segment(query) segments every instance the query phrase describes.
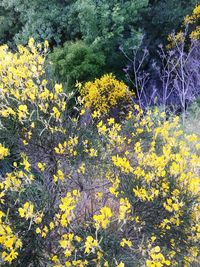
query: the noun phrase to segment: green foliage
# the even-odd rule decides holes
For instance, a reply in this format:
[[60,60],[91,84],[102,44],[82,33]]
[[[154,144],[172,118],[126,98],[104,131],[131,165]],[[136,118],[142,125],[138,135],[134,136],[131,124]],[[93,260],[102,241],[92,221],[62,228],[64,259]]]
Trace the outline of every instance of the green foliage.
[[[181,26],[184,17],[191,12],[193,8],[198,1],[196,0],[183,1],[173,0],[166,1],[158,0],[113,0],[109,1],[105,0],[98,1],[94,0],[35,0],[31,1],[25,0],[2,0],[0,4],[0,39],[3,43],[7,42],[26,43],[31,36],[37,41],[43,41],[47,39],[52,47],[62,45],[66,42],[71,41],[83,40],[89,46],[94,45],[98,51],[102,51],[106,58],[106,67],[105,72],[112,72],[120,78],[123,76],[123,67],[127,64],[126,60],[119,49],[122,46],[126,53],[130,56],[130,48],[138,44],[143,32],[146,37],[144,43],[151,50],[156,48],[158,44],[162,43],[166,40],[166,36]],[[66,80],[66,77],[61,77],[61,80]],[[87,72],[83,75],[87,76]]]
[[63,48],[55,48],[53,52],[50,56],[50,60],[53,64],[52,65],[53,72],[57,79],[70,87],[75,84],[76,81],[83,82],[93,79],[102,75],[105,64],[105,57],[103,53],[95,50],[94,46],[89,46],[85,44],[85,43],[81,41],[74,42],[76,43],[70,42],[66,42]]
[[19,14],[13,10],[11,10],[9,11],[4,9],[0,3],[0,42],[1,44],[5,43],[13,38],[13,37],[20,29],[21,25],[19,19]]
[[185,0],[181,1],[177,0],[170,0],[166,1],[160,0],[151,0],[149,4],[147,9],[143,13],[142,19],[141,21],[141,25],[143,28],[146,36],[145,41],[145,46],[152,50],[156,49],[159,44],[163,43],[167,40],[167,36],[174,30],[178,30],[181,26],[184,18],[186,15],[190,14],[194,7],[198,2],[197,0]]
[[86,0],[78,0],[75,5],[77,10],[81,34],[83,39],[88,43],[93,43],[99,46],[99,48],[105,52],[107,61],[106,65],[107,67],[107,72],[113,72],[119,76],[122,72],[121,71],[125,64],[125,61],[119,50],[120,47],[122,47],[128,52],[131,47],[139,44],[139,42],[141,35],[139,21],[140,16],[140,12],[149,2],[146,0],[139,1],[139,0],[132,1],[128,0],[122,1],[118,1],[114,0],[110,1],[102,0],[104,1]]
[[[47,39],[58,44],[77,37],[81,37],[89,43],[96,42],[106,45],[110,41],[115,39],[119,40],[123,39],[127,40],[133,37],[137,30],[136,23],[138,22],[139,12],[143,7],[147,5],[148,0],[136,0],[132,1],[128,0],[122,1],[113,0],[109,2],[105,0],[101,1],[88,0],[84,1],[80,0],[68,0],[60,1],[52,0],[48,1],[42,0],[35,0],[31,1],[31,6],[28,0],[20,1],[22,0],[3,0],[1,6],[6,10],[19,13],[21,22],[23,26],[19,32],[16,32],[15,40],[24,42],[28,40],[27,38],[31,36],[39,40]],[[11,17],[12,14],[7,14],[7,17]]]
[[139,0],[132,1],[128,0],[122,1],[118,1],[114,0],[110,1],[102,0],[104,1],[84,0],[78,0],[76,3],[77,8],[80,27],[81,32],[84,40],[89,43],[94,42],[104,46],[109,49],[108,43],[116,46],[121,45],[123,39],[123,46],[128,45],[135,38],[135,34],[138,30],[137,23],[139,19],[139,13],[141,9],[147,5],[148,1],[147,0],[137,1]]
[[[9,12],[18,12],[20,21],[22,25],[21,29],[15,32],[14,41],[18,43],[27,43],[27,42],[31,35],[35,40],[42,41],[46,39],[53,45],[56,45],[66,41],[69,35],[73,35],[73,31],[71,27],[73,22],[73,18],[71,15],[72,10],[70,9],[70,5],[75,1],[61,1],[51,0],[47,1],[43,0],[36,0],[30,1],[26,0],[22,1],[20,0],[12,1],[14,0],[5,1],[3,0],[1,4],[3,8]],[[8,13],[8,21],[10,18],[10,13]]]
[[[9,41],[13,40],[17,43],[26,43],[31,36],[37,41],[43,41],[47,39],[51,46],[63,45],[67,41],[83,40],[88,45],[94,45],[97,49],[105,54],[107,67],[106,72],[113,72],[116,74],[123,74],[122,69],[126,63],[122,55],[119,50],[120,45],[128,49],[133,45],[137,45],[141,35],[139,28],[140,10],[148,4],[148,0],[136,0],[132,1],[128,0],[122,1],[113,0],[109,2],[105,0],[101,1],[87,0],[86,1],[78,0],[61,1],[51,0],[47,1],[43,0],[35,0],[31,1],[31,6],[28,0],[23,1],[19,0],[14,1],[10,0],[7,1],[3,0],[1,5],[7,13],[4,19],[4,26],[0,30],[0,39],[1,37],[1,31],[5,32],[4,27],[9,28],[12,20],[11,15],[13,12],[17,12],[19,17],[19,22],[20,28],[15,29],[12,35],[7,37]],[[88,69],[84,75],[87,76]],[[61,78],[66,80],[66,77]]]

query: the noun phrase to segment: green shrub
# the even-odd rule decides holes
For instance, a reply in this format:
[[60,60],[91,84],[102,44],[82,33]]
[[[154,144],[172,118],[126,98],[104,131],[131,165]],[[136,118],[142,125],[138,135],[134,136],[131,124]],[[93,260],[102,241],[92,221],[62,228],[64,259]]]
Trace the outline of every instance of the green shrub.
[[50,54],[49,59],[52,63],[52,67],[53,73],[58,80],[66,85],[69,90],[74,86],[77,81],[81,82],[85,82],[89,80],[93,80],[94,78],[102,75],[104,71],[105,61],[105,57],[102,52],[96,51],[94,47],[86,45],[83,41],[78,41],[74,43],[72,42],[68,42],[64,44],[64,47],[59,48],[55,48],[53,52]]

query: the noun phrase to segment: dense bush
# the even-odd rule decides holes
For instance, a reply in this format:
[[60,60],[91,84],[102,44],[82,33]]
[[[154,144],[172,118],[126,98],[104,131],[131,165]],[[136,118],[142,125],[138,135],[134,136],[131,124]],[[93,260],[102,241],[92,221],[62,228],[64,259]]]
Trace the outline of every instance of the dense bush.
[[103,53],[98,51],[94,48],[87,45],[84,42],[80,41],[73,43],[66,42],[63,48],[55,48],[53,52],[50,56],[49,59],[52,64],[53,73],[57,79],[63,83],[65,83],[69,91],[74,86],[77,81],[81,82],[85,82],[93,79],[103,74],[105,66],[105,57]]
[[93,112],[92,116],[95,117],[95,116],[99,117],[103,115],[104,116],[108,116],[113,109],[118,109],[118,111],[125,109],[126,105],[130,104],[133,93],[131,93],[126,84],[117,80],[112,74],[102,76],[100,79],[97,79],[93,82],[88,82],[84,84],[84,86],[80,85],[79,88],[81,97],[85,107],[86,108]]
[[[16,53],[10,52],[6,46],[0,47],[0,79],[1,83],[0,98],[0,131],[2,138],[0,148],[0,161],[8,160],[11,170],[4,173],[0,178],[0,238],[1,266],[7,266],[9,262],[13,266],[118,266],[193,266],[198,265],[199,227],[199,185],[200,149],[198,136],[184,134],[177,117],[166,120],[165,114],[155,110],[144,114],[138,105],[130,105],[126,119],[118,123],[104,113],[100,119],[94,121],[85,127],[78,118],[68,116],[67,105],[68,98],[60,84],[53,85],[46,79],[44,70],[45,56],[41,45],[35,46],[32,38],[28,47],[19,46]],[[112,76],[105,77],[81,88],[86,91],[88,85],[98,85],[95,90],[100,92],[99,103],[110,103],[105,88],[113,87]],[[114,93],[118,91],[118,87],[124,85],[114,79],[115,88]],[[87,103],[84,98],[85,108],[90,108]],[[14,145],[9,136],[12,132]],[[48,45],[46,41],[45,51]]]

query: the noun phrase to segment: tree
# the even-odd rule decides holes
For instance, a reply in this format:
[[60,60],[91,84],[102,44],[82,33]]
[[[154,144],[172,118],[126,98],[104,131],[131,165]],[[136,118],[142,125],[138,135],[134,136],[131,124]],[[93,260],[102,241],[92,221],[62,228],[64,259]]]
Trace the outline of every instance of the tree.
[[73,36],[73,27],[71,27],[73,23],[73,16],[71,16],[72,9],[71,8],[71,4],[73,7],[73,0],[65,1],[60,1],[52,0],[48,1],[42,0],[32,0],[30,6],[30,1],[26,0],[23,1],[19,0],[14,1],[12,0],[6,1],[2,0],[1,6],[8,12],[8,19],[10,19],[10,12],[17,12],[19,15],[19,19],[22,26],[14,35],[14,41],[18,43],[27,43],[27,42],[31,36],[38,41],[43,41],[47,39],[51,45],[57,45],[66,41],[69,37]]
[[148,4],[148,0],[128,0],[120,1],[116,0],[108,1],[104,0],[100,1],[92,0],[65,0],[61,1],[53,0],[33,0],[31,3],[27,0],[22,1],[20,0],[3,0],[1,5],[7,12],[6,22],[10,20],[10,13],[17,12],[19,16],[20,28],[14,32],[12,36],[8,36],[9,41],[26,44],[28,40],[31,36],[37,41],[41,41],[48,40],[51,48],[57,46],[62,46],[65,42],[72,41],[83,40],[87,46],[95,46],[96,51],[101,52],[106,56],[106,72],[113,72],[119,76],[123,76],[122,68],[126,65],[126,61],[119,49],[122,45],[128,52],[130,47],[138,44],[141,34],[139,22],[140,18],[140,11]]
[[90,0],[78,0],[75,6],[77,10],[81,34],[83,39],[86,43],[98,45],[100,50],[104,51],[106,55],[106,59],[107,71],[111,71],[118,74],[118,75],[122,74],[122,69],[124,66],[126,61],[121,53],[119,48],[122,46],[128,52],[131,47],[139,44],[141,34],[139,22],[140,18],[140,12],[143,8],[147,6],[149,0],[141,0],[143,1],[136,0],[132,1],[128,0],[120,1],[115,0],[109,1],[104,0],[100,1]]
[[191,12],[194,7],[198,2],[197,0],[185,0],[181,1],[177,0],[170,0],[166,1],[160,0],[150,0],[149,3],[148,8],[144,10],[141,22],[141,25],[143,29],[145,34],[144,45],[146,47],[150,50],[151,55],[155,56],[158,45],[162,44],[166,44],[167,36],[173,31],[177,31],[181,27],[183,20],[186,15],[191,13]]

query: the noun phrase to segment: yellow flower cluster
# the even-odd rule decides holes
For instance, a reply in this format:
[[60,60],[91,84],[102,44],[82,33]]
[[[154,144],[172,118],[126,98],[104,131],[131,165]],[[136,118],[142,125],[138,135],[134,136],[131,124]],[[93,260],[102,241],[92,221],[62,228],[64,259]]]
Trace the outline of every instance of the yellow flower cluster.
[[94,237],[91,236],[87,236],[85,243],[85,253],[89,253],[94,252],[95,249],[98,245],[98,241],[92,238]]
[[115,107],[121,103],[125,103],[130,101],[131,93],[128,88],[124,83],[117,80],[114,75],[110,74],[106,74],[108,75],[104,75],[101,79],[97,79],[93,82],[87,82],[80,90],[81,96],[85,107],[91,109],[94,113],[94,117],[96,117],[97,113],[102,114],[107,114],[114,107]]
[[[168,39],[168,43],[169,42],[167,46],[168,49],[176,47],[178,45],[183,44],[186,39],[187,35],[189,36],[190,40],[199,40],[200,36],[200,26],[198,26],[198,21],[200,18],[200,4],[198,4],[194,9],[191,15],[187,15],[184,20],[185,33],[183,29],[175,34],[170,34],[167,39]],[[189,27],[191,24],[191,30],[190,27]]]
[[[45,57],[48,47],[48,42],[45,42],[44,47],[40,44],[36,45],[31,38],[27,47],[19,45],[16,52],[10,51],[6,45],[0,47],[0,78],[1,82],[0,99],[0,114],[1,130],[14,123],[16,127],[15,129],[19,129],[19,138],[23,145],[28,145],[32,139],[33,134],[38,124],[40,135],[48,129],[51,131],[58,128],[54,122],[60,119],[59,113],[65,112],[66,106],[66,98],[63,92],[62,85],[58,84],[51,90],[47,89],[48,81],[44,79],[44,69]],[[16,258],[18,254],[17,249],[21,248],[21,242],[12,231],[12,227],[9,223],[8,217],[10,209],[8,198],[6,195],[15,194],[14,205],[12,203],[11,208],[15,206],[18,201],[18,198],[25,188],[30,185],[33,180],[33,174],[31,174],[31,165],[28,156],[22,148],[23,153],[21,153],[17,161],[13,163],[12,169],[0,178],[0,203],[3,204],[0,209],[1,216],[0,229],[0,251],[3,262],[10,262]],[[35,223],[41,223],[42,219],[42,215],[36,211],[32,212],[34,208],[33,204],[27,201],[23,206],[18,209],[18,217],[25,218],[25,220],[30,220]],[[10,154],[10,150],[0,143],[0,160],[2,160]],[[38,168],[44,172],[45,163],[38,162]],[[3,211],[7,212],[6,216]],[[57,108],[57,114],[55,111]]]
[[61,144],[60,142],[57,147],[54,148],[55,152],[59,155],[64,155],[71,154],[69,155],[76,156],[77,154],[76,147],[78,144],[78,137],[76,136],[72,137],[70,136],[68,141],[65,141]]
[[[199,203],[200,181],[200,140],[198,135],[184,133],[177,116],[166,119],[165,113],[160,113],[158,109],[144,112],[136,105],[130,106],[126,119],[118,123],[112,118],[101,118],[85,128],[74,118],[66,118],[66,96],[61,85],[57,84],[49,90],[48,81],[44,79],[44,55],[40,46],[36,46],[31,38],[28,47],[19,46],[17,53],[9,52],[5,46],[0,48],[0,64],[0,79],[2,83],[0,93],[0,124],[9,132],[7,125],[14,125],[17,140],[15,157],[12,161],[12,150],[7,139],[0,146],[0,161],[8,156],[10,169],[0,176],[0,266],[15,261],[16,266],[21,264],[18,253],[22,255],[26,249],[26,238],[32,235],[44,251],[43,256],[49,266],[59,267],[70,266],[124,267],[132,265],[133,261],[136,266],[192,266],[198,259],[198,246],[200,238],[200,207]],[[96,117],[107,114],[122,101],[129,101],[130,95],[126,86],[111,75],[106,75],[94,82],[88,83],[80,90],[85,107],[90,109]]]
[[125,240],[127,239],[123,238],[120,244],[122,247],[129,246],[127,247],[131,248],[133,244],[132,243],[130,240]]
[[[21,240],[14,234],[12,229],[8,221],[7,216],[1,209],[0,211],[0,247],[1,245],[0,255],[4,262],[11,262],[15,259],[17,258],[18,254],[17,249],[21,248],[22,244]],[[0,180],[0,202],[1,204],[5,203],[4,197],[5,193],[9,186],[3,181],[2,183]],[[1,160],[5,157],[9,155],[9,150],[1,145]]]
[[120,157],[117,155],[118,156],[114,156],[113,155],[112,160],[115,166],[121,167],[120,168],[121,170],[127,173],[132,172],[133,170],[133,169],[130,164],[130,163],[126,157]]
[[153,248],[152,248],[150,252],[150,256],[151,260],[147,260],[146,262],[146,266],[149,267],[157,267],[170,266],[171,262],[170,261],[165,259],[164,255],[160,252],[160,248],[161,247],[157,246]]
[[131,205],[128,199],[129,198],[120,198],[120,202],[119,213],[119,220],[123,220],[122,221],[126,219],[127,215],[131,213]]
[[[187,15],[184,20],[184,26],[187,27],[191,25],[192,25],[192,29],[191,31],[189,27],[189,36],[191,40],[198,40],[200,37],[200,28],[198,25],[198,21],[200,18],[200,4],[198,4],[194,9],[191,15]],[[174,35],[172,34],[168,36],[168,39],[169,43],[167,46],[167,48],[171,48],[175,46],[184,42],[186,38],[186,35],[182,30]],[[188,34],[188,30],[187,28],[187,32]]]
[[193,14],[189,16],[188,14],[185,18],[185,23],[187,24],[191,24],[197,21],[200,17],[200,4],[197,4],[192,13]]
[[34,218],[33,217],[33,213],[34,207],[32,203],[26,202],[23,207],[24,208],[19,208],[18,210],[20,217],[25,218],[26,220]]
[[100,214],[98,215],[94,215],[93,218],[94,219],[96,228],[99,229],[101,226],[103,229],[107,228],[107,227],[110,222],[111,216],[112,218],[112,213],[110,208],[106,206],[105,205],[102,209],[101,207]]
[[174,34],[170,34],[167,39],[169,43],[167,46],[168,49],[171,48],[175,47],[180,44],[182,44],[185,40],[185,36],[183,32],[181,31],[177,32],[179,33]]
[[60,224],[64,227],[67,227],[71,221],[73,217],[73,211],[75,208],[77,204],[78,200],[80,196],[80,193],[76,190],[75,189],[72,193],[70,192],[67,193],[66,196],[61,199],[61,203],[59,206],[61,214],[57,214],[57,216],[56,216],[59,220]]
[[192,40],[198,40],[200,37],[200,26],[197,26],[196,29],[191,32],[190,37]]
[[51,127],[51,122],[55,120],[59,121],[62,113],[66,108],[66,98],[61,84],[55,84],[54,89],[50,91],[47,87],[49,82],[44,77],[44,69],[45,57],[48,47],[48,43],[46,42],[43,49],[41,44],[35,45],[34,40],[30,39],[27,47],[19,45],[16,53],[11,52],[6,45],[0,47],[0,78],[2,82],[1,86],[2,86],[0,93],[0,116],[4,118],[12,118],[18,120],[19,123],[24,124],[29,121],[33,122],[34,127],[30,127],[29,138],[23,142],[27,144],[30,141],[33,128],[35,128],[35,124],[34,120],[40,121],[46,129]]
[[[112,179],[108,176],[108,180],[112,182],[114,190],[114,194],[116,198],[124,180],[127,175],[126,181],[128,184],[131,178],[134,181],[133,192],[137,201],[145,203],[151,202],[156,203],[157,201],[164,206],[160,207],[166,215],[166,218],[162,218],[159,225],[155,225],[155,231],[160,228],[162,233],[158,238],[162,238],[169,231],[184,224],[183,211],[186,204],[181,196],[183,194],[188,194],[194,198],[198,199],[200,188],[200,179],[199,175],[200,167],[200,158],[199,154],[195,148],[198,148],[199,138],[197,135],[184,135],[182,130],[179,127],[179,118],[176,117],[170,121],[165,121],[164,115],[158,122],[157,126],[152,127],[152,123],[157,114],[157,110],[153,113],[149,112],[147,116],[141,119],[135,124],[138,128],[142,128],[146,127],[145,132],[151,134],[151,138],[148,145],[142,142],[142,138],[133,145],[133,149],[127,138],[125,139],[126,147],[125,156],[121,157],[120,154],[125,154],[120,151],[117,155],[112,156],[112,163],[120,170],[119,174],[114,171],[117,179]],[[175,266],[175,261],[166,260],[165,256],[157,251],[151,250],[151,259],[146,262],[147,266]],[[186,243],[190,243],[192,239],[195,243],[199,240],[197,227],[192,234],[188,228]],[[195,201],[190,217],[191,225],[195,224],[199,225],[195,218],[199,218],[199,211],[197,213]],[[127,208],[124,207],[125,200],[121,197],[120,201],[123,205],[125,212],[131,208],[127,199]],[[142,136],[143,132],[134,132],[131,134],[138,140],[138,136]],[[123,219],[125,217],[121,211],[119,216]],[[112,140],[109,139],[111,146],[113,145]],[[130,215],[127,220],[133,220]],[[122,131],[118,133],[122,138]],[[118,182],[118,177],[121,177],[120,182]],[[105,135],[109,132],[108,131],[102,135]],[[159,148],[156,144],[160,143]],[[109,126],[105,125],[106,129]]]
[[3,260],[3,261],[11,263],[10,262],[17,258],[18,254],[17,250],[22,247],[22,243],[20,239],[14,234],[10,226],[6,221],[6,214],[1,211],[0,212],[0,245],[3,250],[2,252],[1,250],[1,256]]
[[9,155],[9,149],[4,147],[0,142],[0,160],[1,160],[5,157]]

